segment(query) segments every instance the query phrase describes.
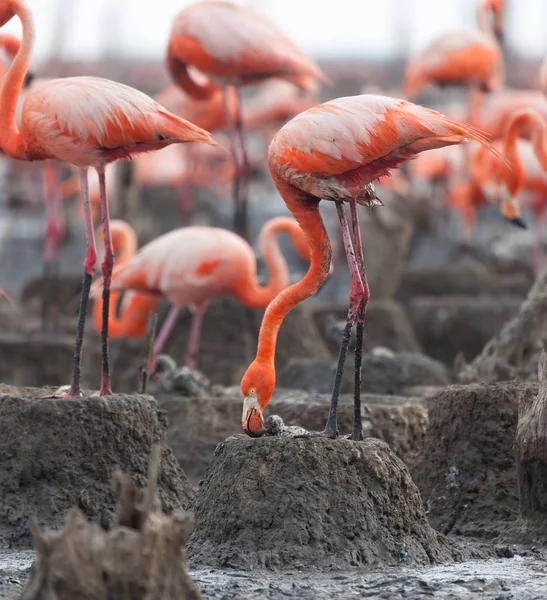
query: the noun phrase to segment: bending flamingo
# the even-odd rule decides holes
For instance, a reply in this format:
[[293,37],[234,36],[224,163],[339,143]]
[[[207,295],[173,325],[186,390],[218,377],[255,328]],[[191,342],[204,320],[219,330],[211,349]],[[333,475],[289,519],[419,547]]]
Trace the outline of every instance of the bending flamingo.
[[32,12],[26,0],[0,0],[0,27],[17,15],[22,22],[23,34],[21,47],[4,79],[0,93],[0,145],[9,156],[24,160],[41,160],[54,158],[68,162],[80,168],[82,196],[86,229],[87,252],[85,262],[85,271],[76,339],[73,376],[67,396],[80,395],[80,361],[89,290],[97,258],[88,192],[87,170],[91,166],[98,172],[105,245],[105,254],[102,266],[105,282],[103,297],[104,311],[102,338],[103,368],[100,394],[111,394],[108,354],[108,313],[113,256],[105,182],[105,166],[119,159],[128,159],[139,153],[159,149],[170,144],[192,141],[214,143],[209,133],[170,113],[146,95],[134,89],[109,80],[91,77],[75,77],[46,81],[34,88],[27,96],[22,108],[20,129],[16,119],[17,104],[31,60],[35,41],[35,27]]
[[[337,405],[342,374],[353,324],[357,322],[357,338],[355,358],[355,418],[352,439],[361,439],[361,355],[365,314],[370,295],[365,272],[357,209],[357,205],[373,206],[379,204],[371,184],[377,178],[423,151],[452,144],[461,144],[471,137],[488,146],[487,141],[477,132],[450,120],[437,112],[395,98],[372,95],[363,95],[338,99],[322,104],[300,114],[286,124],[276,135],[269,148],[269,165],[275,185],[304,232],[309,245],[311,264],[304,278],[279,294],[266,309],[259,335],[256,357],[241,380],[241,390],[244,396],[242,423],[245,431],[252,436],[260,436],[264,423],[262,412],[270,400],[275,387],[275,371],[274,358],[278,332],[286,314],[302,301],[315,294],[327,277],[331,256],[331,245],[319,209],[320,199],[334,200],[340,221],[351,278],[350,305],[342,342],[326,428],[320,435],[332,437],[337,435]],[[352,232],[348,224],[344,208],[344,203],[350,203]]]
[[[201,0],[182,9],[174,20],[168,45],[167,64],[174,81],[196,99],[208,99],[220,87],[224,88],[226,117],[229,124],[232,153],[236,169],[234,184],[235,217],[234,230],[247,238],[246,224],[249,165],[244,139],[238,89],[242,85],[257,83],[269,78],[281,78],[292,82],[303,89],[314,88],[316,80],[326,80],[318,66],[311,60],[261,12],[250,6],[240,5],[224,0]],[[227,88],[235,86],[237,98],[235,123],[231,117],[228,103]],[[188,69],[191,64],[210,79],[205,83],[201,83],[191,76]]]
[[[109,310],[109,334],[111,338],[125,338],[130,337],[141,338],[146,336],[148,315],[156,310],[159,300],[158,295],[145,294],[128,291],[122,299],[119,292],[115,291],[111,294]],[[130,260],[137,252],[137,237],[135,231],[127,222],[120,220],[111,220],[111,230],[113,249],[116,254],[116,260],[117,266],[121,266]],[[103,302],[101,296],[95,300],[93,308],[93,322],[98,333],[102,332],[103,316]],[[121,304],[118,315],[117,307],[121,298]]]
[[[542,249],[541,226],[544,220],[547,207],[546,197],[547,189],[547,119],[533,109],[526,109],[514,113],[507,124],[503,140],[498,143],[498,147],[502,150],[507,164],[502,163],[498,160],[485,160],[485,157],[479,154],[475,157],[472,170],[473,177],[483,189],[492,196],[499,195],[506,214],[512,215],[524,224],[520,218],[520,208],[519,193],[525,190],[531,193],[530,207],[536,217],[533,224],[535,232],[535,262],[536,272],[540,272],[544,262]],[[520,139],[522,129],[532,131],[532,141]]]
[[[244,305],[255,308],[264,308],[289,282],[289,271],[276,239],[277,234],[284,232],[288,234],[302,257],[309,259],[309,251],[302,231],[293,219],[285,217],[276,217],[265,223],[260,235],[259,246],[270,271],[270,282],[263,288],[256,282],[256,263],[253,251],[247,242],[233,232],[220,228],[193,226],[175,230],[163,235],[141,248],[137,255],[126,263],[115,268],[112,277],[112,288],[116,290],[126,289],[163,295],[171,301],[172,307],[157,338],[153,351],[152,370],[176,320],[180,307],[189,306],[193,313],[188,345],[186,366],[196,367],[201,327],[204,313],[210,300],[218,295],[233,295]],[[92,285],[92,295],[98,294],[102,285],[102,279]]]

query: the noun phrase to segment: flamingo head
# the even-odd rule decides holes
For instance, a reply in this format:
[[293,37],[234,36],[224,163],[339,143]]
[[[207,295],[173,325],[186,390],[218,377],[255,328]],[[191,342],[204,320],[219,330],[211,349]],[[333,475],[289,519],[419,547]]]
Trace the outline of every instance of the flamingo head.
[[500,185],[501,209],[503,216],[514,225],[527,230],[526,222],[522,218],[520,206],[517,195],[507,184],[504,180]]
[[255,359],[255,361],[250,365],[241,382],[241,390],[244,396],[244,400],[242,418],[242,427],[247,434],[252,437],[259,437],[263,435],[264,423],[263,410],[270,400],[275,388],[275,370],[266,363]]

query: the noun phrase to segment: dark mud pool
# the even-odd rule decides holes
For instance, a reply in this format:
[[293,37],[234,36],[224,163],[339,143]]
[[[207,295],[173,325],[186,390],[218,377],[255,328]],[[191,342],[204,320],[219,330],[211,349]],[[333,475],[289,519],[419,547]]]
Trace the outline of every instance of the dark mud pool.
[[[512,558],[471,561],[449,565],[419,568],[390,568],[379,570],[360,570],[331,573],[296,571],[280,574],[263,571],[246,572],[234,570],[200,569],[191,569],[191,574],[205,598],[213,600],[253,600],[257,599],[280,600],[287,598],[318,600],[334,598],[338,600],[356,598],[379,599],[424,599],[435,598],[446,600],[484,599],[489,600],[538,600],[546,598],[547,574],[545,555],[530,554],[526,556],[516,555]],[[9,551],[0,551],[0,599],[5,600],[14,600],[19,598],[34,559],[34,551]]]

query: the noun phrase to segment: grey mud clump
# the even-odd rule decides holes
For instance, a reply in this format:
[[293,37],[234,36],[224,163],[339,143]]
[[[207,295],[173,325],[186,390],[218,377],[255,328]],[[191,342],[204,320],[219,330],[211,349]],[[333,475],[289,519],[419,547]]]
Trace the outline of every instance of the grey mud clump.
[[143,487],[146,481],[147,467],[152,445],[159,444],[161,448],[161,473],[158,483],[158,492],[163,510],[168,514],[177,509],[187,508],[193,488],[165,442],[166,419],[153,397],[142,395],[121,395],[59,399],[40,399],[50,390],[35,388],[18,389],[2,385],[0,396],[0,454],[2,458],[0,472],[0,547],[24,548],[31,547],[30,518],[35,518],[38,526],[56,529],[63,525],[67,511],[76,506],[87,519],[104,527],[110,527],[114,518],[115,502],[110,483],[113,472],[118,468],[134,477],[139,487]]
[[215,455],[193,503],[196,525],[187,547],[189,559],[195,563],[224,568],[342,568],[351,566],[424,565],[463,557],[443,537],[429,526],[419,493],[405,465],[382,441],[370,438],[361,443],[342,439],[309,438],[304,439],[287,436],[254,439],[234,435],[218,445]]

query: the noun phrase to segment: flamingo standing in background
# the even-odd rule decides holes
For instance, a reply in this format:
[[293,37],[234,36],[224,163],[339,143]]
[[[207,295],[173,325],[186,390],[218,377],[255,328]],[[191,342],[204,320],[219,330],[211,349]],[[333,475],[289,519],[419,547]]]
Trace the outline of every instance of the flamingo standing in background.
[[[511,89],[507,88],[487,95],[475,94],[472,104],[469,124],[487,134],[492,139],[501,138],[508,120],[515,111],[532,108],[547,119],[547,99],[541,91],[532,90]],[[525,128],[521,131],[521,135],[530,136],[530,132]]]
[[[535,217],[533,225],[535,236],[535,263],[536,273],[540,272],[544,264],[542,245],[542,226],[547,208],[547,120],[540,114],[532,109],[525,109],[514,113],[507,124],[503,140],[497,143],[508,164],[502,163],[498,160],[492,160],[477,152],[472,165],[472,173],[479,186],[490,196],[500,195],[505,213],[520,220],[520,210],[519,193],[525,190],[531,193],[531,200],[529,206]],[[524,128],[532,132],[532,141],[520,139],[520,134]]]
[[76,339],[73,376],[69,391],[63,395],[68,397],[81,395],[80,382],[81,353],[89,291],[97,257],[91,212],[89,203],[87,169],[92,166],[97,172],[99,179],[105,250],[102,266],[105,282],[103,295],[104,311],[102,338],[103,369],[100,394],[111,394],[108,352],[108,325],[110,282],[114,259],[113,255],[105,181],[105,166],[119,159],[128,159],[139,153],[159,149],[173,143],[196,141],[212,144],[213,140],[209,133],[170,113],[146,95],[132,88],[106,79],[91,77],[74,77],[47,81],[37,86],[28,94],[22,107],[20,129],[16,117],[18,101],[31,60],[35,41],[35,26],[32,12],[26,0],[0,0],[0,27],[16,15],[21,19],[23,33],[21,47],[4,79],[0,93],[0,145],[9,156],[28,161],[56,158],[79,167],[86,229],[87,252],[84,265],[85,271]]
[[[423,151],[447,145],[464,143],[470,137],[490,147],[489,143],[477,132],[448,119],[439,113],[395,98],[373,95],[363,95],[338,99],[322,104],[300,114],[290,121],[277,134],[269,147],[269,166],[277,189],[304,232],[310,251],[311,265],[304,278],[279,294],[267,307],[260,330],[256,357],[241,380],[241,390],[244,396],[242,423],[244,430],[251,436],[261,436],[264,423],[262,411],[270,400],[275,387],[275,371],[274,358],[278,332],[286,314],[301,302],[316,293],[327,277],[331,258],[331,246],[319,209],[320,199],[334,200],[342,229],[351,278],[348,317],[342,340],[328,419],[325,430],[317,435],[337,437],[337,406],[342,375],[353,323],[357,323],[355,362],[355,417],[352,439],[361,439],[361,357],[365,314],[370,294],[366,278],[357,209],[357,205],[374,206],[381,203],[375,195],[371,182]],[[353,241],[344,208],[346,202],[350,204],[353,235]]]
[[[501,49],[496,40],[489,18],[489,14],[495,4],[490,0],[483,0],[477,7],[479,30],[470,29],[447,33],[434,40],[420,55],[409,63],[404,76],[403,91],[405,97],[415,97],[423,88],[432,83],[443,85],[453,84],[474,87],[490,92],[502,88],[504,81],[504,70]],[[472,99],[474,94],[469,95],[469,112],[471,112]]]
[[[157,359],[175,323],[180,307],[189,306],[193,313],[189,337],[186,365],[192,368],[196,367],[203,316],[209,302],[213,297],[221,295],[233,295],[244,305],[254,308],[264,308],[289,282],[289,271],[275,237],[280,233],[287,232],[301,257],[308,259],[309,253],[303,232],[293,218],[279,217],[270,220],[262,228],[259,239],[259,246],[270,273],[270,282],[263,288],[256,282],[256,260],[252,249],[248,243],[233,232],[220,228],[193,226],[175,230],[161,236],[143,247],[134,258],[114,269],[111,287],[116,290],[125,289],[164,295],[173,305],[155,342],[150,370],[153,370]],[[102,280],[97,280],[92,287],[92,295],[96,297],[102,286]]]
[[[247,239],[247,200],[250,169],[245,144],[238,87],[272,78],[280,78],[291,82],[305,90],[314,89],[317,81],[325,81],[325,77],[317,65],[310,59],[261,12],[250,6],[240,5],[224,0],[201,0],[182,9],[174,19],[167,51],[167,65],[174,81],[196,99],[209,99],[220,85],[224,90],[226,118],[228,122],[232,153],[236,170],[234,185],[235,217],[234,230]],[[227,90],[232,85],[236,91],[236,119],[231,119]],[[188,66],[193,66],[210,79],[206,83],[199,82],[190,75]]]
[[[111,295],[109,310],[109,333],[111,338],[121,338],[130,337],[141,338],[146,336],[148,315],[156,310],[160,298],[156,295],[143,294],[129,291],[123,296],[119,314],[116,310],[121,296],[119,292],[114,291]],[[137,237],[135,231],[127,222],[115,219],[111,221],[111,231],[113,248],[116,255],[117,266],[121,266],[130,260],[137,252]],[[98,333],[102,332],[103,314],[103,305],[102,298],[98,297],[95,301],[93,308],[93,322]]]

